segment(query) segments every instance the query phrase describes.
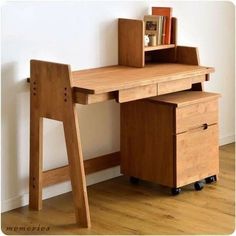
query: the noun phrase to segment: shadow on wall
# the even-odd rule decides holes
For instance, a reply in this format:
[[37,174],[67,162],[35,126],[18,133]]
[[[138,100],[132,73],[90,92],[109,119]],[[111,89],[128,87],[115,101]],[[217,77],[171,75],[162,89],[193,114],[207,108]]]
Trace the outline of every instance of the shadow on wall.
[[24,166],[28,166],[29,144],[29,86],[24,78],[20,80],[16,77],[18,70],[18,64],[14,62],[2,64],[2,71],[1,75],[2,79],[2,88],[1,92],[2,96],[2,158],[1,162],[2,166],[2,200],[4,201],[7,194],[7,199],[21,195],[27,191],[28,187],[28,172],[25,173]]

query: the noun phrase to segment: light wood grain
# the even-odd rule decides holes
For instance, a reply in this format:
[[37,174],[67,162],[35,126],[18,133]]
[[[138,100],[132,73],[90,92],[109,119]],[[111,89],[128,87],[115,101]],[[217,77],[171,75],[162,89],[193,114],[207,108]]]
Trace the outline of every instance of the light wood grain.
[[141,100],[122,104],[121,105],[121,172],[126,175],[137,177],[144,180],[147,180],[162,184],[170,187],[174,185],[174,157],[173,159],[174,145],[173,133],[174,125],[174,111],[172,107],[154,103],[147,100]]
[[145,52],[150,51],[159,50],[163,49],[174,48],[175,46],[175,44],[168,44],[164,45],[152,46],[148,46],[144,47],[144,50]]
[[191,89],[193,85],[200,83],[200,84],[206,80],[205,75],[201,75],[199,76],[195,76],[191,78],[182,79],[180,80],[170,81],[159,83],[158,84],[158,91],[157,95],[160,95],[169,93],[173,93],[179,91],[190,89]]
[[178,46],[177,47],[177,56],[176,58],[178,63],[188,64],[193,65],[200,65],[200,62],[198,50],[196,47]]
[[214,175],[218,175],[219,171],[219,166],[218,129],[218,125],[212,125],[205,129],[201,128],[192,130],[182,134],[176,135],[176,172],[176,186],[179,187],[205,178]]
[[[150,64],[145,66],[145,68],[137,68],[121,66],[111,66],[100,68],[90,69],[72,72],[72,82],[74,97],[74,102],[82,104],[88,104],[106,101],[113,99],[118,99],[118,92],[122,90],[135,89],[141,86],[156,85],[158,89],[157,95],[174,92],[186,89],[198,90],[202,90],[202,82],[206,80],[207,76],[210,73],[214,72],[214,69],[209,67],[171,63],[162,63],[160,64]],[[170,56],[173,54],[171,51],[169,60],[175,60]],[[167,49],[168,51],[173,49]]]
[[30,108],[31,106],[30,113],[30,165],[29,174],[30,172],[29,181],[29,207],[32,209],[37,210],[41,210],[42,208],[42,157],[42,148],[43,142],[42,138],[43,132],[43,121],[39,114],[37,110],[33,110],[35,103],[36,102],[32,91],[31,90],[30,101]]
[[69,65],[48,62],[35,60],[31,60],[31,102],[31,112],[30,159],[30,199],[29,207],[37,210],[41,208],[42,196],[42,158],[40,154],[40,150],[41,142],[39,138],[39,124],[38,119],[42,119],[43,117],[62,121],[64,129],[66,142],[72,189],[74,199],[76,220],[78,224],[84,227],[90,227],[90,216],[87,195],[82,153],[80,139],[78,120],[75,104],[73,102],[73,96],[71,82],[71,73]]
[[[116,166],[120,165],[120,153],[118,152],[114,152],[116,153],[112,153],[94,158],[90,159],[84,161],[85,174],[87,175],[95,172],[110,168]],[[43,185],[44,187],[52,185],[58,183],[70,180],[69,167],[68,165],[65,166],[49,170],[43,172],[43,177],[42,175],[43,181]]]
[[118,102],[120,103],[127,102],[144,98],[152,97],[157,95],[157,86],[154,84],[150,84],[152,85],[147,85],[133,88],[121,90],[119,92]]
[[[184,235],[230,235],[234,232],[235,224],[235,144],[230,144],[220,147],[220,166],[219,181],[210,185],[206,185],[202,191],[196,192],[191,185],[184,187],[182,193],[175,197],[170,196],[169,189],[156,184],[142,181],[139,185],[131,185],[126,177],[119,177],[100,183],[88,187],[89,201],[93,227],[89,229],[79,228],[74,224],[74,217],[72,194],[68,193],[44,201],[44,209],[39,212],[29,211],[27,207],[19,208],[2,214],[1,220],[2,226],[2,231],[6,234],[24,235],[28,234],[32,235],[36,234],[71,235],[132,235],[136,234],[141,235],[175,235],[179,234]],[[50,227],[48,231],[39,232],[30,228],[28,231],[22,227]],[[14,230],[9,229],[9,227],[21,227]]]
[[[179,187],[202,179],[212,175],[218,175],[218,170],[216,167],[219,162],[217,150],[218,150],[218,101],[219,94],[199,92],[186,91],[173,94],[160,96],[160,103],[159,97],[126,103],[121,105],[121,170],[125,175],[132,176],[145,180],[152,181],[170,187]],[[199,152],[198,147],[205,147]],[[207,149],[213,153],[208,153]],[[215,127],[213,131],[212,124]]]
[[118,19],[118,64],[121,65],[137,67],[143,67],[144,65],[144,53],[143,49],[144,43],[144,25],[143,21],[139,20],[123,19]]
[[[176,56],[175,54],[176,59],[175,59],[177,63],[180,63],[192,65],[200,65],[200,59],[199,55],[198,48],[194,47],[178,46],[176,48]],[[192,84],[191,90],[196,91],[203,91],[204,89],[204,85],[202,80],[202,82],[198,82]],[[205,76],[205,80],[203,81],[207,81],[209,80],[209,74],[206,74]]]
[[214,68],[200,66],[190,65],[171,63],[164,63],[160,64],[151,64],[147,65],[143,68],[139,68],[120,66],[109,67],[105,67],[100,69],[96,69],[86,70],[84,73],[83,70],[74,72],[73,71],[72,76],[73,80],[72,85],[76,90],[84,93],[97,94],[115,91],[142,86],[146,85],[155,84],[162,82],[172,81],[187,78],[191,78],[196,76],[205,75],[214,72]]
[[77,113],[76,106],[73,102],[72,97],[72,92],[69,99],[67,100],[69,105],[69,109],[64,115],[63,125],[65,136],[69,166],[69,169],[73,195],[75,207],[76,222],[83,227],[91,227],[90,214],[88,202],[86,183],[83,159],[81,143],[80,139],[80,135],[78,119]]
[[157,101],[161,103],[162,102],[166,104],[169,104],[179,108],[182,107],[191,105],[203,102],[206,102],[218,99],[220,96],[220,94],[216,93],[205,92],[199,91],[181,91],[183,92],[179,92],[167,94],[151,98],[149,99],[152,100]]
[[101,156],[87,160],[86,159],[84,163],[85,169],[85,173],[88,174],[89,174],[106,169],[116,166],[120,165],[120,152],[113,152],[115,153],[111,153]]
[[118,19],[118,51],[119,65],[122,65],[136,67],[144,67],[146,60],[146,56],[145,52],[157,51],[171,48],[175,48],[177,43],[177,22],[176,18],[173,18],[172,23],[173,23],[172,28],[172,33],[171,44],[160,45],[151,47],[151,46],[144,47],[144,36],[145,32],[144,28],[144,21],[140,20],[124,19]]
[[205,124],[208,125],[214,124],[218,123],[218,99],[212,99],[211,101],[201,102],[179,108],[176,109],[176,133],[179,133],[187,131],[191,129],[199,127]]
[[43,187],[45,187],[56,184],[62,182],[70,180],[70,174],[69,165],[67,165],[65,166],[59,167],[57,168],[44,171],[43,172],[42,180]]
[[186,78],[188,79],[182,79],[173,81],[169,81],[160,83],[157,84],[157,94],[160,95],[169,93],[173,93],[177,91],[181,91],[183,90],[190,89],[192,85],[191,81],[192,79],[190,78]]
[[74,102],[77,103],[85,105],[89,105],[90,104],[102,102],[115,99],[117,98],[117,93],[115,92],[106,93],[98,94],[89,94],[83,93],[76,91],[75,90],[74,97]]

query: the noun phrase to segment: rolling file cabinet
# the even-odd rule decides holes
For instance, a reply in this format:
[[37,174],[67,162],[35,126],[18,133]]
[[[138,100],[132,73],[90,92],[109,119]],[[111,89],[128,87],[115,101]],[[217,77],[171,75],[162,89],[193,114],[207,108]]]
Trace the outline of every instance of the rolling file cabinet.
[[206,179],[207,183],[216,181],[219,170],[218,131],[218,101],[219,95],[215,93],[210,93],[199,91],[184,91],[155,97],[150,99],[139,100],[127,103],[121,104],[121,172],[126,175],[131,176],[131,181],[135,182],[141,179],[158,183],[162,185],[172,187],[172,194],[178,194],[183,186],[191,183],[195,183],[195,190],[201,190],[203,185],[199,180]]

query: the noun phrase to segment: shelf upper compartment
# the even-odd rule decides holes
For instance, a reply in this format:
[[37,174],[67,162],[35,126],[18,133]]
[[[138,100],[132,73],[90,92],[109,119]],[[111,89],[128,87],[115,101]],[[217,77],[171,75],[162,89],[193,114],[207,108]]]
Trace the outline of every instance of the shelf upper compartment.
[[144,47],[144,34],[145,28],[143,20],[123,19],[122,18],[118,19],[118,65],[137,67],[145,67],[145,52],[149,52],[153,51],[154,53],[159,50],[165,49],[170,50],[176,46],[177,42],[176,43],[177,27],[177,19],[173,17],[171,19],[172,23],[171,34],[171,44],[167,45],[160,45],[152,47]]

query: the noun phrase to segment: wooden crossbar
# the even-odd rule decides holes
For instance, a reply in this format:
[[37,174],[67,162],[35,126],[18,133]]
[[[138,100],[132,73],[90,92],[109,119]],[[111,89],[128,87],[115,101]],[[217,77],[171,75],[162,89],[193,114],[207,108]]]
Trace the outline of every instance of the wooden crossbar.
[[[116,152],[97,157],[87,160],[84,161],[85,174],[87,175],[92,173],[106,169],[120,165],[120,152]],[[43,184],[42,182],[43,187],[49,186],[58,183],[70,180],[69,164],[65,166],[45,171],[44,170],[42,178]]]

